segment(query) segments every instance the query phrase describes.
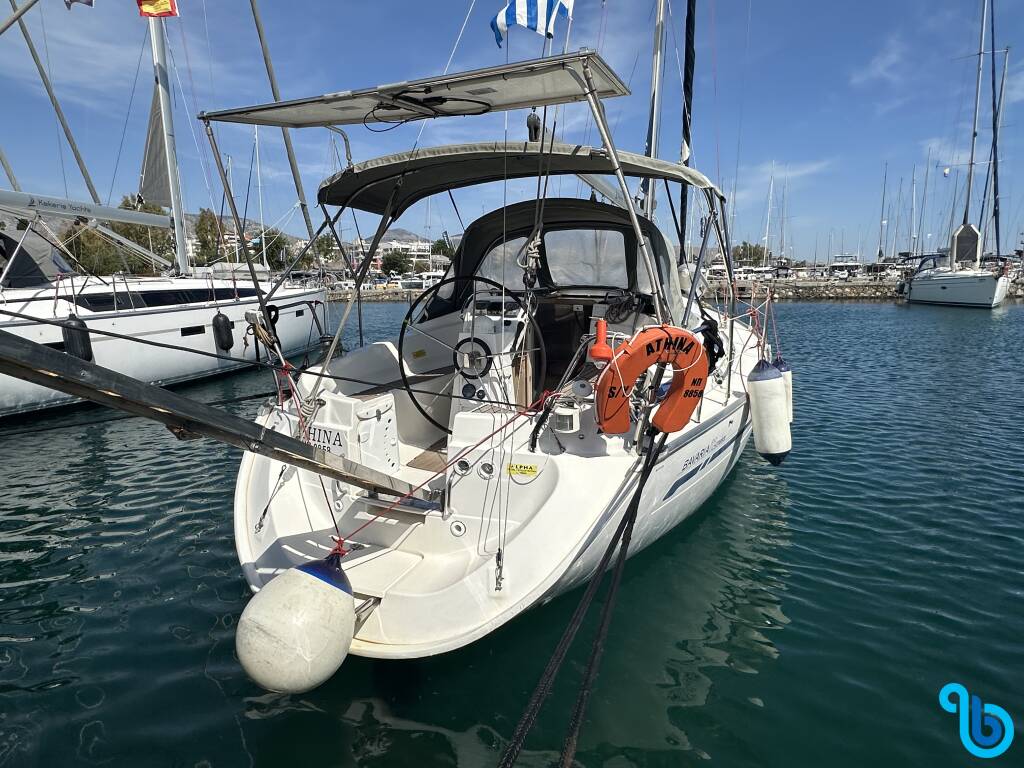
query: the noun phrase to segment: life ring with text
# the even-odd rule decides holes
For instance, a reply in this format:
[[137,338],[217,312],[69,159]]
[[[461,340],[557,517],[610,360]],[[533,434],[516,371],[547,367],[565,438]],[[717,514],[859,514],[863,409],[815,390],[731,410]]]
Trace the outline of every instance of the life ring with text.
[[690,331],[674,326],[662,325],[641,330],[629,341],[617,347],[613,358],[600,374],[596,388],[597,421],[602,431],[608,434],[622,434],[630,431],[630,396],[638,378],[652,365],[663,363],[672,366],[674,372],[669,390],[655,412],[651,422],[653,427],[664,433],[677,432],[686,426],[697,407],[705,389],[708,373],[708,359],[701,341]]

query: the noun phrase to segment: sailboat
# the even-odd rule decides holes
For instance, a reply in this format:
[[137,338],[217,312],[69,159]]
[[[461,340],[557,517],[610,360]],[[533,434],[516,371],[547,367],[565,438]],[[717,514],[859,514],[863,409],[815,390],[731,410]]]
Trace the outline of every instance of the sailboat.
[[[758,453],[778,465],[791,449],[792,377],[781,358],[770,364],[770,344],[736,297],[724,195],[703,173],[653,156],[620,151],[612,137],[603,102],[630,94],[626,84],[594,50],[581,51],[393,84],[200,114],[223,182],[226,178],[212,125],[223,122],[295,129],[448,118],[585,103],[599,135],[600,147],[563,143],[528,118],[527,137],[419,148],[351,164],[319,185],[317,202],[328,223],[348,209],[380,217],[377,228],[356,272],[356,286],[322,364],[298,371],[277,360],[279,396],[263,404],[253,423],[0,331],[0,371],[156,420],[180,436],[209,436],[244,449],[234,494],[234,539],[242,574],[254,594],[239,620],[235,646],[246,673],[268,690],[298,692],[314,688],[337,671],[348,654],[385,659],[412,659],[452,651],[484,637],[532,608],[604,573],[617,546],[620,559],[641,551],[695,513],[732,471],[752,434]],[[386,233],[413,205],[429,197],[526,179],[536,196],[485,213],[466,227],[445,277],[412,300],[397,337],[332,355]],[[699,278],[682,291],[673,246],[654,218],[657,185],[688,187],[705,220],[693,275],[701,276],[713,250],[722,255],[730,275],[727,299],[718,306],[701,295]],[[616,198],[548,196],[550,178],[612,179]],[[640,181],[645,206],[639,211],[628,180]]]
[[[984,65],[986,16],[989,3],[985,0],[982,4],[981,24],[972,137],[962,224],[951,234],[951,243],[948,253],[928,255],[921,259],[916,269],[907,281],[907,302],[912,303],[989,308],[997,307],[1003,302],[1008,292],[1010,280],[1006,267],[992,269],[982,268],[982,232],[969,220],[980,102],[982,74]],[[997,136],[993,134],[993,158],[997,157]],[[973,263],[973,268],[961,268],[960,263]]]
[[[236,275],[198,276],[187,255],[185,214],[180,192],[168,79],[164,18],[148,19],[155,77],[154,91],[140,192],[150,200],[169,204],[170,217],[23,192],[0,190],[0,209],[12,213],[23,222],[22,229],[0,232],[0,329],[145,381],[169,385],[239,369],[268,358],[268,346],[276,346],[287,356],[298,355],[319,345],[326,328],[326,297],[323,287],[298,288],[287,285],[283,278],[271,284],[265,271],[260,281],[240,283]],[[46,222],[54,218],[83,222],[135,257],[167,269],[165,276],[95,275],[82,268]],[[72,404],[79,399],[50,388],[7,377],[0,377],[0,417]],[[106,225],[109,221],[173,230],[176,264],[120,236]],[[272,304],[274,323],[272,332],[259,335],[251,319],[262,303]]]
[[[424,148],[357,163],[321,183],[320,204],[380,215],[381,223],[358,280],[362,280],[380,237],[409,207],[428,197],[491,182],[534,177],[613,175],[618,181],[623,206],[585,199],[543,197],[497,208],[467,226],[447,276],[412,302],[397,338],[368,345],[298,376],[291,400],[266,405],[256,420],[265,430],[305,438],[364,476],[363,482],[325,481],[319,474],[252,451],[242,457],[235,494],[235,542],[242,571],[255,596],[239,625],[238,646],[242,663],[257,682],[274,690],[301,690],[319,682],[346,654],[406,660],[460,648],[595,575],[631,497],[642,487],[631,553],[639,552],[696,511],[734,467],[752,431],[751,398],[764,339],[731,310],[703,303],[693,280],[688,295],[681,293],[672,245],[649,215],[635,211],[626,178],[691,185],[704,201],[709,217],[696,267],[700,271],[712,236],[728,259],[724,195],[702,174],[685,166],[616,149],[604,119],[603,100],[629,91],[597,53],[586,51],[436,78],[204,114],[202,120],[300,127],[452,116],[588,101],[604,145],[600,148],[541,141],[498,141]],[[331,628],[329,638],[310,628],[304,611],[326,582],[338,585],[353,605],[349,619],[336,619],[321,603],[320,626]],[[673,382],[663,396],[659,383],[668,366]],[[789,449],[777,450],[759,446],[775,462]],[[321,565],[334,557],[339,570]]]

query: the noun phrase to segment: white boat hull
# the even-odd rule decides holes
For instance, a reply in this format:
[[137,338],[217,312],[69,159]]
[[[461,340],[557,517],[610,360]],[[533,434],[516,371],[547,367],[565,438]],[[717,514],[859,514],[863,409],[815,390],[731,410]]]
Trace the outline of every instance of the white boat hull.
[[[95,363],[143,381],[163,385],[185,382],[244,368],[251,363],[213,358],[186,350],[193,350],[255,362],[257,353],[252,337],[245,339],[245,313],[258,309],[258,299],[252,298],[159,308],[92,313],[77,309],[76,314],[88,324]],[[280,291],[274,301],[282,307],[276,329],[286,354],[299,354],[319,342],[319,332],[312,316],[316,311],[320,325],[324,327],[325,297],[323,289]],[[66,394],[7,376],[0,376],[0,417],[73,404],[81,401]],[[2,318],[0,329],[39,343],[61,347],[63,340],[61,327],[31,321]],[[228,353],[218,350],[210,322],[219,311],[234,323],[234,346]],[[21,305],[11,298],[3,307],[15,310],[49,308],[54,302],[45,300]],[[68,305],[40,318],[63,321],[67,318]],[[133,338],[181,347],[175,350],[136,343]],[[131,339],[120,339],[102,335],[101,330],[126,335]],[[266,360],[266,350],[260,346],[260,359]]]
[[[357,627],[351,654],[388,659],[418,658],[456,649],[483,637],[530,608],[581,584],[593,575],[634,491],[641,461],[626,437],[598,433],[596,429],[566,438],[561,453],[548,435],[534,451],[529,444],[535,417],[522,417],[502,433],[510,412],[480,409],[458,412],[441,466],[415,471],[405,444],[412,434],[420,445],[429,445],[437,436],[415,432],[407,394],[400,388],[369,396],[323,393],[326,403],[310,431],[310,441],[349,459],[392,473],[409,482],[446,489],[444,507],[421,511],[404,506],[378,519],[374,516],[386,506],[347,486],[303,471],[282,472],[283,465],[253,454],[243,454],[235,494],[235,543],[243,574],[254,591],[286,569],[327,555],[339,531],[354,550],[341,561],[359,603],[374,604]],[[640,552],[697,511],[732,470],[750,435],[750,413],[742,381],[757,360],[745,327],[737,324],[737,357],[732,376],[710,382],[700,413],[683,431],[671,435],[642,493],[629,554]],[[354,352],[331,365],[333,374],[378,381],[383,373],[373,368],[395,351],[385,341]],[[258,420],[270,428],[295,433],[293,406],[266,408]],[[464,457],[465,468],[452,467],[448,457]],[[487,437],[497,430],[505,439]]]
[[1009,286],[1009,278],[982,270],[952,271],[939,269],[916,275],[911,280],[909,285],[908,302],[915,303],[988,308],[999,306],[1006,297]]

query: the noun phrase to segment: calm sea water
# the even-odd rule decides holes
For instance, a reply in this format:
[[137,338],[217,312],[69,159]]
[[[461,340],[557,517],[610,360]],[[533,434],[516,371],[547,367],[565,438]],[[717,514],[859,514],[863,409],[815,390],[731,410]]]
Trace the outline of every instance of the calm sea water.
[[[778,310],[785,353],[796,371],[795,450],[783,468],[772,469],[749,448],[733,475],[698,515],[629,563],[578,756],[584,766],[955,766],[972,761],[959,743],[955,717],[939,709],[937,691],[952,680],[1009,711],[1024,732],[1024,435],[1020,397],[1024,364],[1024,305],[989,312],[886,304],[783,304]],[[208,766],[492,766],[580,594],[568,594],[465,649],[425,661],[383,662],[352,658],[326,686],[303,696],[268,695],[245,678],[234,657],[233,632],[247,595],[233,551],[231,509],[237,451],[206,441],[179,442],[158,425],[87,407],[55,416],[20,419],[0,427],[3,491],[0,507],[0,766],[107,765]],[[558,752],[594,623],[587,626],[530,738],[522,765],[547,766]],[[184,388],[190,396],[213,402],[270,389],[266,375],[250,373]],[[368,336],[390,335],[404,312],[402,304],[366,307]],[[1024,765],[1024,735],[993,765]],[[227,406],[251,416],[256,401]]]

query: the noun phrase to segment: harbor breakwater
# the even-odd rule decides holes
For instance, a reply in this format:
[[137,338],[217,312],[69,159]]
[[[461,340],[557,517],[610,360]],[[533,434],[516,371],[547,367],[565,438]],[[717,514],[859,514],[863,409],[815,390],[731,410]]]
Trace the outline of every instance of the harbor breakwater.
[[[899,281],[887,280],[814,281],[778,280],[771,283],[775,300],[788,301],[843,300],[856,301],[891,301],[901,298],[897,292]],[[1011,282],[1007,298],[1012,299],[1024,299],[1024,280],[1018,279]],[[748,297],[755,284],[751,282],[737,283],[740,297]]]
[[[748,299],[755,290],[763,297],[766,285],[771,285],[776,301],[893,301],[900,298],[897,293],[898,281],[886,280],[852,280],[848,281],[806,280],[777,280],[770,283],[759,281],[737,281],[738,296]],[[411,303],[420,291],[396,289],[382,290],[377,289],[364,291],[363,300],[367,302],[398,302]],[[1018,277],[1010,285],[1008,299],[1024,300],[1024,279]],[[330,291],[328,298],[332,301],[347,301],[353,291]],[[724,296],[728,285],[723,281],[712,281],[711,286],[713,292]]]

